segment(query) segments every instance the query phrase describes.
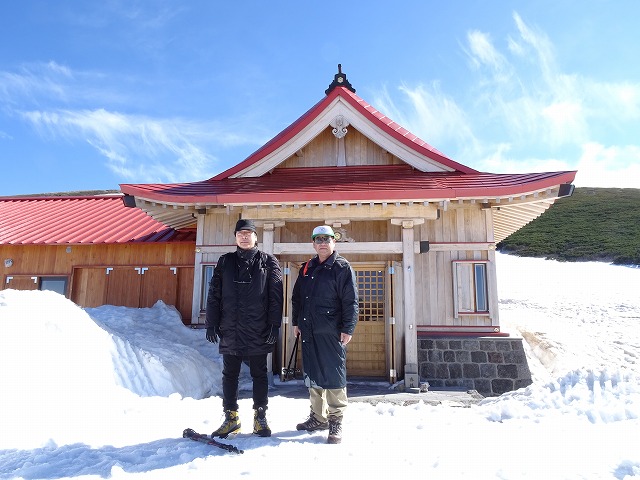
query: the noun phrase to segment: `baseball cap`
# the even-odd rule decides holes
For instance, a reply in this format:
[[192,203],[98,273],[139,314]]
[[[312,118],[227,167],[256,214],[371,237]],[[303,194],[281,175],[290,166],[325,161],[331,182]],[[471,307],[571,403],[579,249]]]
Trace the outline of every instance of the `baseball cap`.
[[319,226],[315,227],[312,233],[312,239],[313,239],[317,236],[321,235],[325,235],[336,238],[333,230],[330,226],[322,225],[323,226]]

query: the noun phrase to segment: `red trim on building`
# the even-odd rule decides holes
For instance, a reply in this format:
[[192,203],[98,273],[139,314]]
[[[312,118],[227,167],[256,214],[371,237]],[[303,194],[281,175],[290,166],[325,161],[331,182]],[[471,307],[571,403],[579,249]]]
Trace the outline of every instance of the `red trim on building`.
[[447,331],[417,331],[417,339],[431,338],[446,337],[510,337],[510,334],[505,332],[483,332],[467,331],[463,332]]
[[500,332],[500,327],[496,326],[466,326],[460,325],[456,326],[448,325],[417,325],[417,338],[441,337],[446,336],[477,337],[508,337],[511,335],[505,332]]

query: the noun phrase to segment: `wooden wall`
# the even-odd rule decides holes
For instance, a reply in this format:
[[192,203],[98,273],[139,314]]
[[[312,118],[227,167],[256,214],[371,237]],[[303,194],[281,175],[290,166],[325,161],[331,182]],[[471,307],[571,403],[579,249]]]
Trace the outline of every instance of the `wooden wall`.
[[[190,323],[192,298],[193,294],[194,244],[187,243],[148,244],[72,245],[0,245],[0,271],[3,288],[29,289],[38,288],[30,278],[46,276],[67,276],[67,297],[84,308],[107,304],[136,307],[150,307],[159,299],[177,307],[186,323]],[[13,260],[12,267],[5,267],[4,260],[9,258]]]
[[332,132],[332,126],[326,129],[299,152],[280,164],[277,168],[335,166],[338,153],[338,145],[341,140],[344,145],[346,165],[380,165],[399,164],[403,162],[380,147],[351,126],[349,126],[347,135],[340,140],[335,137]]
[[[493,312],[496,317],[470,315],[454,319],[453,260],[489,260],[490,251],[481,246],[488,242],[485,217],[491,213],[481,209],[479,205],[468,205],[463,208],[453,207],[441,212],[440,219],[426,222],[419,227],[416,240],[426,240],[434,244],[467,244],[469,249],[455,249],[431,252],[416,255],[416,277],[417,325],[492,326],[497,318],[497,312]],[[489,296],[497,296],[496,285],[489,282]]]

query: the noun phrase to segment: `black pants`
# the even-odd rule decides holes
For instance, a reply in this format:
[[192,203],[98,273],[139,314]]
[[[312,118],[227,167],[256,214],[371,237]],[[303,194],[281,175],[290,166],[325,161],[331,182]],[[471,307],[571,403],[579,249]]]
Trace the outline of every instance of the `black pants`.
[[253,409],[261,407],[267,408],[268,401],[267,354],[245,357],[227,354],[223,354],[223,377],[222,381],[223,393],[223,406],[224,410],[238,411],[238,382],[242,364],[244,357],[249,360],[250,373],[253,381]]

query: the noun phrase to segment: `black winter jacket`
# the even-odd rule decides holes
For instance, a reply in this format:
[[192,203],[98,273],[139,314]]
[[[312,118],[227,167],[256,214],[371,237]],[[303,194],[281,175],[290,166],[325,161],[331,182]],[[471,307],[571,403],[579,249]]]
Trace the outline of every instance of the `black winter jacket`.
[[342,388],[346,386],[346,347],[340,343],[340,333],[353,335],[358,318],[358,292],[355,274],[348,261],[336,252],[324,262],[320,264],[317,256],[302,266],[293,289],[292,300],[292,324],[299,327],[302,341],[302,354],[304,374],[311,381],[311,385],[327,389]]
[[219,328],[220,335],[219,353],[246,356],[270,353],[275,346],[266,344],[272,326],[279,328],[282,322],[283,294],[282,272],[277,259],[272,255],[261,252],[257,249],[245,250],[239,248],[235,251],[221,256],[215,268],[210,283],[206,311],[206,329]]

